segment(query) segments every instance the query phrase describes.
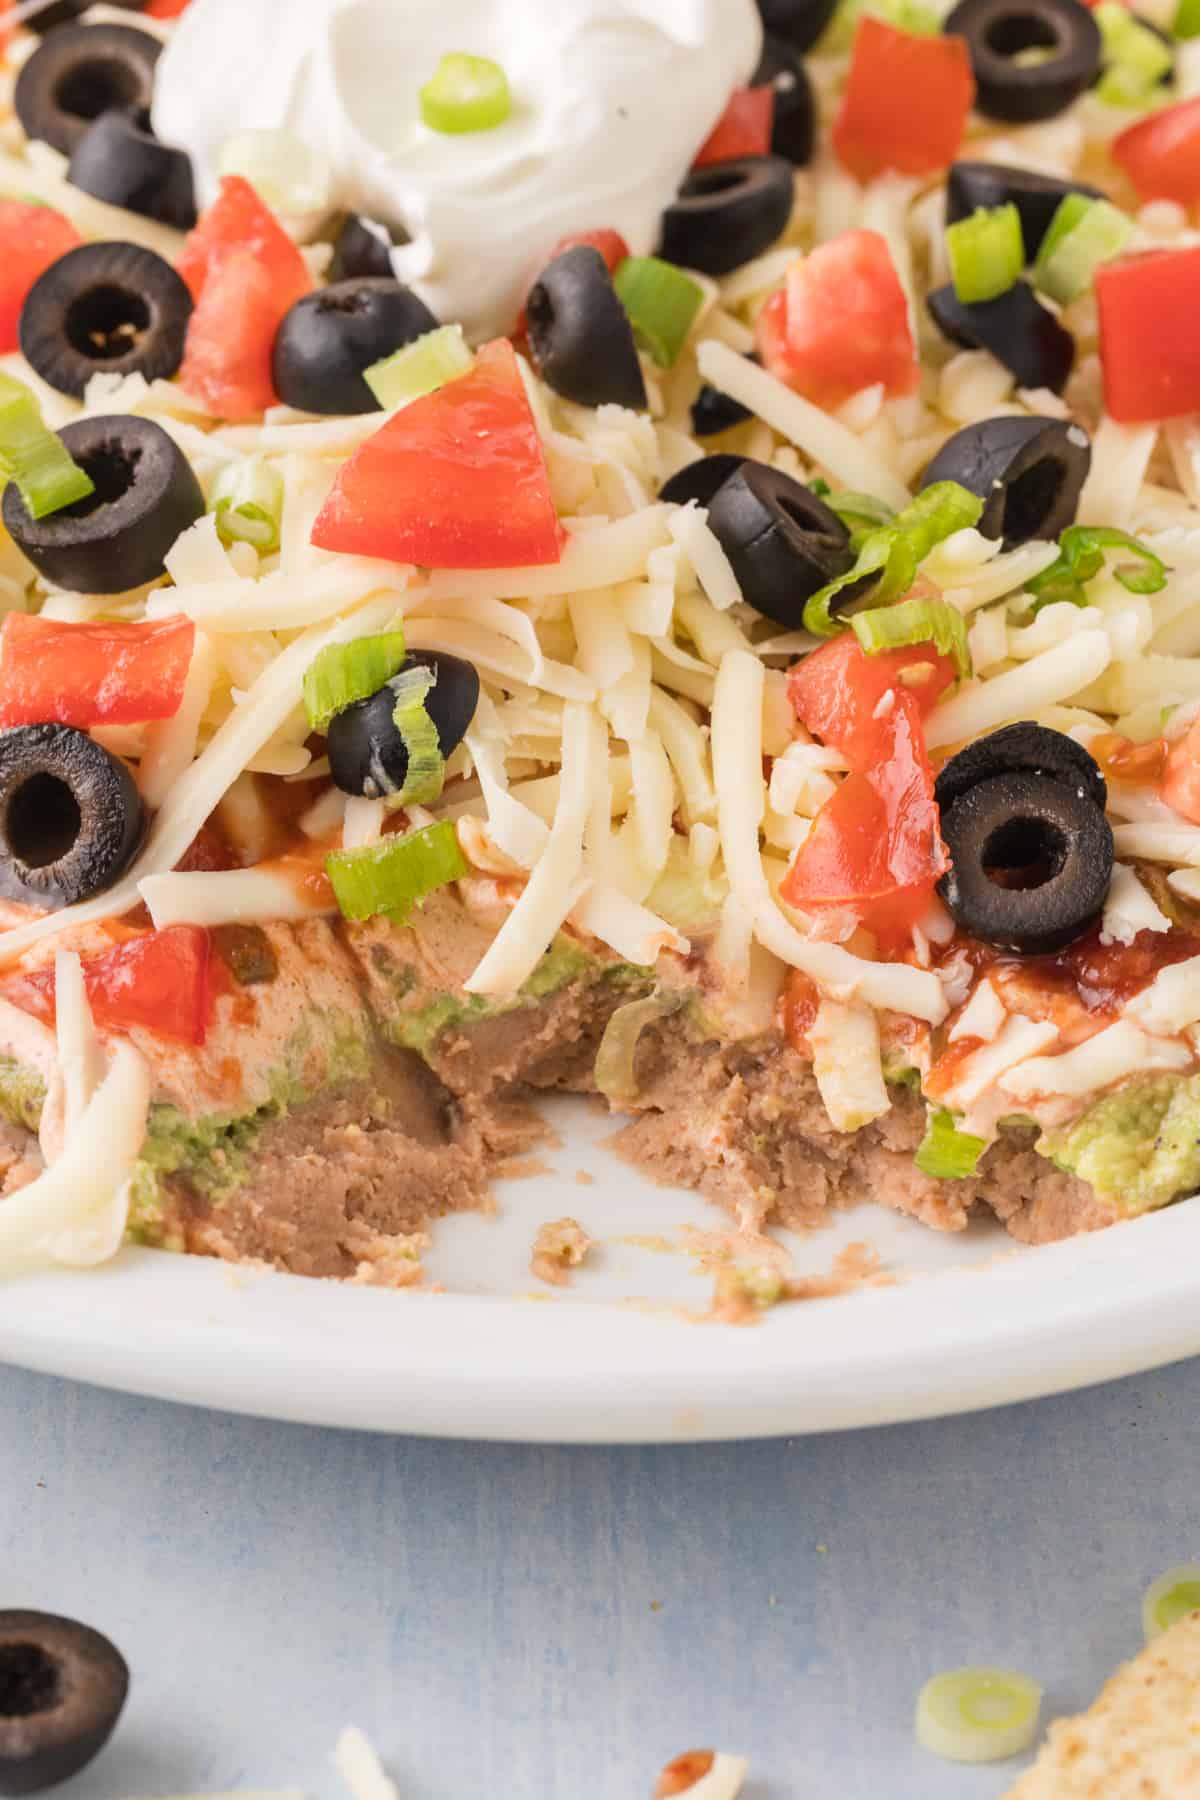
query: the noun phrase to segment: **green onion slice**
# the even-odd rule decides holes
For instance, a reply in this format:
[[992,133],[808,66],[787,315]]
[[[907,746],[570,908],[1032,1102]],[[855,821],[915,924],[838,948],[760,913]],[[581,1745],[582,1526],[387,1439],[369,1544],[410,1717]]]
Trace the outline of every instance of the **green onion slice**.
[[325,647],[313,661],[303,677],[303,699],[312,730],[324,733],[335,716],[350,706],[376,693],[395,676],[402,667],[406,651],[404,633],[400,630]]
[[1112,571],[1119,583],[1129,591],[1138,594],[1158,593],[1166,584],[1168,570],[1160,558],[1136,539],[1116,528],[1073,526],[1064,531],[1059,541],[1060,554],[1056,562],[1026,584],[1025,591],[1034,596],[1034,612],[1049,604],[1064,601],[1080,606],[1087,605],[1085,584],[1102,570],[1107,550],[1123,550],[1136,560],[1117,564]]
[[986,1140],[958,1130],[953,1113],[943,1108],[930,1108],[925,1134],[914,1158],[917,1169],[936,1179],[962,1179],[975,1174],[980,1156],[987,1147]]
[[429,893],[468,874],[468,866],[460,849],[453,823],[443,820],[404,835],[385,836],[378,842],[361,848],[331,852],[326,859],[326,869],[343,917],[358,920],[384,914],[402,923]]
[[670,368],[677,360],[703,302],[703,291],[693,279],[674,265],[653,257],[629,257],[620,264],[614,276],[614,285],[633,327],[636,338],[659,367]]
[[383,408],[390,410],[435,391],[468,372],[473,365],[473,355],[466,343],[461,326],[449,325],[435,329],[366,369],[364,375],[369,387]]
[[1200,1611],[1200,1564],[1183,1564],[1168,1570],[1148,1588],[1144,1597],[1142,1611],[1144,1632],[1147,1643],[1193,1612]]
[[45,426],[36,399],[27,385],[0,373],[0,472],[15,482],[32,519],[41,519],[93,494],[96,486],[84,470],[72,459],[60,437]]
[[959,678],[968,678],[973,671],[964,616],[944,599],[918,598],[855,614],[848,621],[863,648],[869,655],[931,642],[941,654],[953,657]]
[[437,729],[425,705],[426,698],[436,682],[436,672],[423,664],[415,664],[394,677],[390,683],[396,696],[393,719],[406,747],[408,762],[404,786],[394,797],[394,805],[429,804],[440,796],[445,780],[445,761],[441,751]]
[[[892,508],[872,496],[851,491],[831,493],[826,483],[824,496],[828,504],[850,531],[852,548],[857,552],[872,530],[891,524],[896,516]],[[810,487],[816,492],[816,483],[809,483]]]
[[1200,0],[1181,0],[1170,30],[1175,39],[1188,39],[1200,35]]
[[505,123],[511,114],[512,104],[508,80],[502,67],[491,59],[459,52],[443,55],[434,76],[419,90],[420,113],[423,123],[432,130],[450,134],[462,134],[493,129]]
[[327,157],[289,132],[277,129],[246,129],[224,142],[217,161],[220,175],[240,175],[252,184],[266,205],[277,211],[301,214],[326,211],[331,202],[333,171]]
[[835,636],[848,622],[837,615],[833,607],[843,591],[867,577],[877,577],[870,599],[878,606],[905,593],[911,586],[920,564],[933,547],[959,530],[976,524],[983,511],[983,501],[955,482],[940,482],[926,489],[888,524],[868,533],[859,548],[853,569],[818,591],[807,601],[802,619],[805,629],[821,637]]
[[923,1748],[950,1760],[966,1763],[987,1763],[1018,1755],[1032,1744],[1037,1728],[1042,1695],[1040,1686],[1024,1674],[999,1668],[970,1667],[938,1674],[924,1685],[917,1702],[916,1735]]
[[648,1027],[678,1011],[684,1002],[681,993],[657,993],[629,1002],[616,1010],[608,1022],[598,1048],[594,1065],[594,1077],[597,1090],[615,1106],[631,1106],[637,1099],[639,1090],[635,1070],[636,1050],[642,1034]]
[[279,471],[261,458],[251,458],[241,462],[226,465],[217,476],[209,496],[209,510],[213,512],[218,534],[226,545],[240,540],[249,543],[262,555],[270,554],[279,547],[285,485]]
[[984,302],[998,297],[1012,288],[1019,276],[1026,260],[1020,216],[1015,204],[1010,203],[993,208],[978,208],[970,216],[946,227],[946,242],[956,296],[964,303]]
[[[1090,289],[1097,269],[1120,254],[1133,230],[1132,221],[1122,212],[1105,200],[1092,200],[1080,195],[1070,195],[1060,204],[1039,254],[1034,271],[1035,285],[1060,304],[1068,304]],[[1060,227],[1060,216],[1069,209],[1072,221]],[[1082,202],[1082,208],[1071,204]]]
[[1107,104],[1126,107],[1146,106],[1151,100],[1156,87],[1172,67],[1172,51],[1158,36],[1116,0],[1104,0],[1092,11],[1101,32],[1104,71],[1096,88],[1097,95]]

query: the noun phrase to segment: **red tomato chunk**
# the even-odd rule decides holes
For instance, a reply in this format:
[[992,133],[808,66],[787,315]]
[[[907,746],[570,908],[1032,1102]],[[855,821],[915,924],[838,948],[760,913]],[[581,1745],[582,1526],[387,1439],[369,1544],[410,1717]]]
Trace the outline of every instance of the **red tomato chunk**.
[[832,144],[841,163],[861,182],[889,170],[916,176],[930,175],[947,167],[957,155],[976,90],[965,40],[958,36],[915,36],[869,15],[859,19],[847,83],[832,130]]
[[151,622],[66,623],[18,613],[9,613],[0,632],[0,726],[55,722],[85,729],[95,725],[135,724],[172,717],[180,705],[194,645],[194,622],[182,616]]
[[0,354],[15,351],[19,346],[18,328],[21,311],[32,286],[51,264],[84,241],[70,221],[49,207],[13,201],[0,202]]
[[1106,407],[1113,418],[1126,424],[1163,419],[1200,410],[1200,336],[1196,322],[1200,315],[1200,247],[1129,258],[1100,268],[1095,277]]
[[[121,1034],[138,1027],[173,1040],[201,1046],[205,1042],[213,1011],[212,938],[207,929],[181,925],[131,938],[102,953],[81,957],[85,987],[97,1029]],[[54,1026],[55,1020],[55,976],[53,965],[18,977],[5,984],[4,993],[11,1003]]]
[[834,408],[862,389],[881,382],[890,397],[914,392],[921,377],[906,298],[885,239],[874,231],[856,230],[842,234],[798,260],[789,272],[786,290],[772,297],[758,319],[758,347],[768,370],[795,390],[821,407]]
[[1168,199],[1188,207],[1200,200],[1200,98],[1194,98],[1150,114],[1125,130],[1110,144],[1112,158],[1132,182],[1141,200]]
[[774,118],[775,94],[771,86],[735,90],[724,113],[703,145],[695,160],[695,167],[751,156],[766,156],[770,150]]

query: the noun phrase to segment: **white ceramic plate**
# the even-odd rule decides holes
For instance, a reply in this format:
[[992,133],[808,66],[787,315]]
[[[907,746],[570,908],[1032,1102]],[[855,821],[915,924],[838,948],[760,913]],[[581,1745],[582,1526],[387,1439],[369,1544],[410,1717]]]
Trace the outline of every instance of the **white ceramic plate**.
[[[268,1274],[152,1252],[128,1252],[102,1271],[42,1275],[7,1284],[0,1299],[0,1359],[129,1391],[264,1416],[375,1430],[531,1441],[674,1441],[811,1432],[962,1411],[1081,1386],[1200,1352],[1200,1200],[1091,1237],[1037,1251],[1017,1251],[1000,1232],[984,1228],[946,1239],[867,1205],[792,1246],[798,1270],[824,1270],[845,1243],[868,1240],[901,1279],[896,1286],[778,1308],[759,1325],[739,1329],[687,1321],[707,1306],[713,1279],[698,1268],[694,1230],[721,1231],[724,1216],[697,1199],[644,1184],[602,1146],[612,1124],[581,1103],[556,1116],[564,1137],[551,1174],[503,1185],[497,1216],[456,1218],[439,1225],[428,1267],[448,1291],[396,1293]],[[579,1217],[600,1247],[565,1292],[538,1286],[527,1270],[536,1225],[566,1213]]]

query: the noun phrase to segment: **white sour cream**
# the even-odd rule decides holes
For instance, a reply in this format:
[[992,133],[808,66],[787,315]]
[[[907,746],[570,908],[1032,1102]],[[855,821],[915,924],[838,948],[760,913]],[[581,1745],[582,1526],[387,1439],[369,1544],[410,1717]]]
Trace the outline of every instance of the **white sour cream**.
[[[193,0],[158,65],[153,117],[156,133],[190,153],[204,204],[216,194],[220,148],[237,131],[283,128],[331,160],[337,205],[403,225],[412,239],[393,254],[397,277],[412,284],[443,322],[460,322],[474,338],[510,331],[528,282],[547,250],[566,233],[611,226],[621,232],[636,255],[654,250],[661,215],[735,87],[745,84],[758,62],[762,33],[755,0],[287,0]],[[513,115],[497,129],[457,136],[430,131],[419,119],[419,89],[450,50],[491,57],[505,69],[513,96]]]

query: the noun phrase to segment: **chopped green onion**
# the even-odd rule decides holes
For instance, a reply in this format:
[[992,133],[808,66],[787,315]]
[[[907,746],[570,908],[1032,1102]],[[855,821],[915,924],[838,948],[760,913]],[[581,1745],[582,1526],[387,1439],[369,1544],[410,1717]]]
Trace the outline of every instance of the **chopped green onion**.
[[310,726],[315,731],[324,733],[335,716],[352,705],[375,694],[396,675],[402,666],[406,652],[404,635],[400,630],[325,647],[306,670],[303,680],[303,698]]
[[1106,550],[1123,549],[1138,560],[1116,565],[1111,571],[1119,583],[1129,591],[1140,595],[1160,592],[1166,583],[1167,571],[1162,560],[1136,539],[1116,528],[1072,526],[1063,532],[1059,542],[1060,553],[1057,562],[1025,584],[1025,591],[1034,596],[1034,612],[1049,604],[1064,601],[1080,606],[1087,605],[1085,584],[1103,568]]
[[1036,1733],[1042,1695],[1040,1686],[1022,1673],[996,1668],[964,1668],[935,1676],[923,1686],[917,1703],[916,1732],[921,1747],[949,1760],[977,1764],[1005,1759],[1027,1750]]
[[326,859],[326,870],[343,917],[356,920],[383,914],[402,923],[414,907],[431,892],[468,874],[468,866],[460,849],[453,824],[443,819],[406,835],[387,835],[376,843],[356,849],[331,852]]
[[251,459],[226,465],[219,473],[210,493],[209,508],[214,514],[218,535],[225,544],[241,541],[249,543],[263,555],[278,549],[284,497],[284,482],[277,469],[260,458]]
[[221,175],[239,175],[248,180],[269,208],[286,213],[324,212],[330,207],[333,187],[333,167],[324,155],[287,131],[274,129],[246,129],[225,141],[219,154],[218,168]]
[[677,360],[703,302],[704,292],[695,281],[676,266],[653,257],[629,257],[620,264],[614,276],[614,285],[640,343],[659,367],[670,368]]
[[429,332],[363,371],[366,381],[382,407],[389,410],[433,392],[467,372],[472,367],[473,357],[459,325],[447,325]]
[[[1059,206],[1038,256],[1034,273],[1035,285],[1057,302],[1065,305],[1087,292],[1099,267],[1120,254],[1133,230],[1132,222],[1125,214],[1105,200],[1092,200],[1080,195],[1069,195]],[[1060,216],[1070,209],[1071,221],[1060,224]]]
[[1172,68],[1172,52],[1159,36],[1136,18],[1117,0],[1103,0],[1092,12],[1101,32],[1104,71],[1095,89],[1099,98],[1107,104],[1125,107],[1136,107],[1148,104],[1157,86]]
[[445,778],[445,761],[441,751],[437,728],[424,704],[436,681],[435,670],[420,663],[394,676],[390,684],[396,696],[393,719],[406,748],[408,761],[404,786],[394,797],[394,805],[427,804],[440,797]]
[[45,426],[33,392],[21,382],[0,373],[0,473],[14,481],[32,518],[40,519],[94,494],[94,482],[71,457],[60,437]]
[[683,1004],[682,993],[657,993],[629,1002],[617,1009],[610,1018],[598,1047],[594,1065],[594,1079],[597,1090],[616,1107],[629,1106],[637,1100],[639,1092],[635,1069],[636,1050],[642,1033],[651,1025],[679,1010]]
[[1148,1588],[1143,1600],[1143,1626],[1147,1644],[1192,1612],[1200,1611],[1200,1564],[1184,1564],[1170,1569]]
[[983,302],[997,298],[1014,286],[1026,261],[1020,216],[1016,204],[1009,203],[993,208],[977,208],[970,216],[946,227],[946,243],[956,295],[964,304]]
[[976,524],[983,511],[983,500],[954,482],[939,482],[926,489],[888,524],[870,532],[859,547],[854,567],[809,598],[802,621],[806,630],[824,638],[836,635],[848,623],[833,610],[840,595],[867,577],[877,577],[870,599],[878,606],[909,591],[920,564],[934,546],[959,530]]
[[502,67],[491,59],[459,52],[444,54],[434,75],[419,91],[420,113],[423,123],[432,130],[450,134],[461,134],[493,129],[505,123],[511,114],[512,103],[508,80]]
[[953,657],[959,678],[967,678],[973,673],[965,620],[961,612],[944,599],[918,598],[854,614],[849,622],[863,649],[870,655],[914,645],[932,643],[941,654]]
[[980,1156],[987,1147],[987,1141],[957,1129],[953,1113],[943,1108],[931,1108],[925,1134],[915,1154],[915,1165],[923,1173],[937,1179],[962,1179],[975,1174]]
[[[893,510],[875,497],[850,491],[831,493],[827,484],[823,484],[824,495],[828,504],[850,531],[851,546],[856,552],[872,530],[892,523],[896,516]],[[809,484],[812,491],[817,492],[817,486],[815,482]]]
[[1171,28],[1171,34],[1177,39],[1189,39],[1200,35],[1200,0],[1179,0],[1179,5]]

